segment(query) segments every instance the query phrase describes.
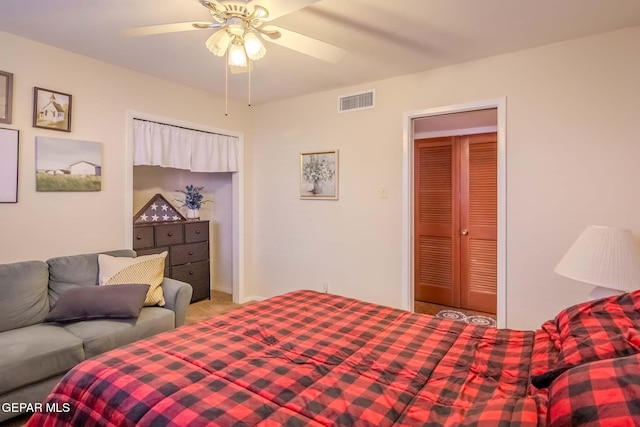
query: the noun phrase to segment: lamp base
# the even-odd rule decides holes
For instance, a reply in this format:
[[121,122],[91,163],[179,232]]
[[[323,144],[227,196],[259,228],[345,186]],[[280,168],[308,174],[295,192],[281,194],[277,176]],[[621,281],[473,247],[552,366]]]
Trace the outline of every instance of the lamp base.
[[600,299],[612,296],[620,295],[625,292],[612,289],[596,286],[591,292],[589,295],[590,300],[593,300]]

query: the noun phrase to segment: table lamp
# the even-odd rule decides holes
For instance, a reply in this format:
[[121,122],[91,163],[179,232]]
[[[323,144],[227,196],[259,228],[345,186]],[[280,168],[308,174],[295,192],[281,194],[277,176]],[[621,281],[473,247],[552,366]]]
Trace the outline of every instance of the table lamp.
[[640,289],[640,249],[630,230],[591,225],[585,228],[554,269],[557,274],[579,281],[596,286],[590,294],[590,299],[598,299],[634,290]]

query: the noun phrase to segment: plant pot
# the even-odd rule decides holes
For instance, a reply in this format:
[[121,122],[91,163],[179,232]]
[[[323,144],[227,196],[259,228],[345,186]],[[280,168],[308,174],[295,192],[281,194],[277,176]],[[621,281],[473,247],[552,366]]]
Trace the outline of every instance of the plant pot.
[[198,219],[200,218],[199,213],[199,209],[187,209],[187,213],[186,215],[187,219]]

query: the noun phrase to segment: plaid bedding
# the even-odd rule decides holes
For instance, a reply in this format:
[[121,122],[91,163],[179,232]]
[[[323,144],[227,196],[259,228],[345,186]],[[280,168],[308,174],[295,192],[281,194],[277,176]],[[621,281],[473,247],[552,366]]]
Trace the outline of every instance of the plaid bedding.
[[605,425],[621,427],[631,427],[640,425],[640,353],[629,356],[587,363],[564,372],[552,385],[549,390],[550,409],[549,414],[549,424],[555,427],[567,427],[571,426],[596,427]]
[[505,426],[543,426],[547,417],[547,392],[530,387],[530,375],[542,373],[551,368],[558,354],[553,336],[543,330],[533,331],[501,330],[421,315],[338,296],[307,291],[297,291],[247,306],[224,315],[120,348],[84,362],[68,373],[49,396],[47,404],[71,408],[69,412],[33,414],[28,426],[118,426],[122,425],[159,426],[235,425],[284,426]]

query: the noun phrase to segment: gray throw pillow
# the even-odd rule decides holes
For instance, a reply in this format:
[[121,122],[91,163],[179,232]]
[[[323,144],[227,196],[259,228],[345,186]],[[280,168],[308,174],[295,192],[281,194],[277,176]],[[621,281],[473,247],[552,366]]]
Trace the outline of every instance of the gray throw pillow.
[[149,286],[148,284],[122,284],[110,286],[92,286],[73,288],[66,291],[62,294],[50,312],[46,316],[43,322],[71,322],[84,320],[105,319],[137,318],[143,306]]

